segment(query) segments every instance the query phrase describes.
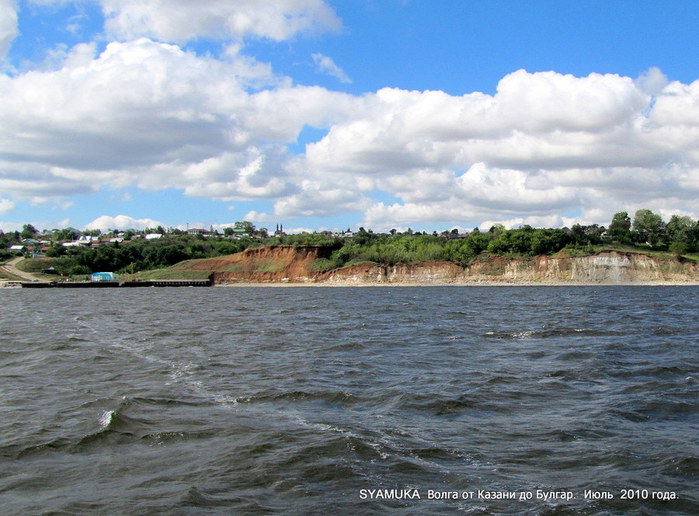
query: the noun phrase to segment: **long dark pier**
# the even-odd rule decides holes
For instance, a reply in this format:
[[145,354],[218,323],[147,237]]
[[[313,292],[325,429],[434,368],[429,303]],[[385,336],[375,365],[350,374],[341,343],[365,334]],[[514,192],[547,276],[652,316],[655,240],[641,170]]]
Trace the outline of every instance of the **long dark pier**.
[[209,279],[204,280],[165,280],[143,281],[124,281],[126,282],[110,281],[82,282],[21,282],[22,288],[127,288],[150,287],[209,287],[214,283]]
[[164,280],[142,281],[130,281],[122,282],[119,286],[128,288],[141,287],[205,287],[212,286],[213,282],[209,279],[203,280]]

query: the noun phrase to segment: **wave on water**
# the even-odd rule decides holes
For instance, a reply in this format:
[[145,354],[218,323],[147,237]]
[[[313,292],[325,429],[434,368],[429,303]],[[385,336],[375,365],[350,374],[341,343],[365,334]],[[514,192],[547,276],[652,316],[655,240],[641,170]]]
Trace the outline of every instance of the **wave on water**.
[[236,402],[246,404],[276,402],[325,402],[333,404],[350,405],[363,402],[363,400],[348,392],[336,391],[317,391],[313,392],[307,391],[292,391],[290,392],[283,392],[245,396],[237,398]]
[[[200,410],[209,406],[220,406],[215,400],[205,403],[163,398],[121,397],[114,408],[101,410],[91,420],[88,414],[93,413],[94,407],[112,403],[108,400],[97,400],[86,403],[81,408],[82,418],[63,416],[59,426],[52,428],[48,427],[41,429],[34,435],[28,435],[9,446],[0,446],[0,456],[17,459],[41,456],[58,452],[71,454],[84,453],[90,450],[131,443],[144,442],[159,444],[174,440],[211,438],[218,430],[207,425],[202,427],[196,415]],[[178,424],[167,423],[170,413],[184,410],[192,413],[189,419],[184,419]]]
[[619,335],[623,334],[623,332],[607,330],[576,328],[558,328],[556,329],[532,330],[510,331],[487,331],[481,336],[488,338],[510,340],[538,339],[569,337],[605,337]]
[[107,429],[112,423],[116,412],[111,410],[102,413],[98,420],[100,425],[101,429]]
[[[699,452],[695,444],[699,430],[698,289],[665,287],[487,288],[263,289],[242,287],[234,289],[124,289],[16,291],[12,307],[0,296],[0,324],[11,329],[0,341],[0,370],[3,401],[0,407],[0,504],[3,514],[314,514],[330,512],[341,514],[699,514]],[[426,500],[428,490],[443,492],[575,492],[572,500],[494,499]],[[362,490],[396,490],[418,488],[423,500],[361,498]],[[677,500],[620,500],[621,488],[676,493]],[[585,499],[585,490],[615,494],[609,499]],[[51,339],[36,331],[41,324],[52,331]],[[12,311],[31,314],[26,320],[6,315]]]

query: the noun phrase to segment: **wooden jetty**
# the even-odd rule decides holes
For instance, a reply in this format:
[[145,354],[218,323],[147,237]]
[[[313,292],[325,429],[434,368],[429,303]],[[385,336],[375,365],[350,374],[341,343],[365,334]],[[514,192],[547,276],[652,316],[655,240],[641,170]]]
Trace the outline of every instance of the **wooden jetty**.
[[121,283],[121,287],[135,288],[140,287],[205,287],[212,286],[212,282],[209,278],[204,280],[163,280],[141,281],[126,281]]
[[153,287],[210,287],[214,283],[209,279],[203,280],[164,280],[142,281],[123,281],[125,282],[111,281],[79,282],[21,282],[22,288],[130,288]]

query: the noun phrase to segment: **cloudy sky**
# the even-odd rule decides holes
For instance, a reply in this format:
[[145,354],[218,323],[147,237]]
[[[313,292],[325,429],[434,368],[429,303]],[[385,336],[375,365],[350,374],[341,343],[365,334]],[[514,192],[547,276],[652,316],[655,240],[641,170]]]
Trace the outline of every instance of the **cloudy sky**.
[[252,220],[258,227],[317,230],[354,228],[436,230],[490,225],[556,227],[578,223],[607,225],[616,211],[649,208],[662,214],[699,215],[699,1],[640,2],[636,0],[272,0],[0,0],[0,230],[14,230],[29,222],[40,228],[140,228],[153,225],[218,227],[240,220]]

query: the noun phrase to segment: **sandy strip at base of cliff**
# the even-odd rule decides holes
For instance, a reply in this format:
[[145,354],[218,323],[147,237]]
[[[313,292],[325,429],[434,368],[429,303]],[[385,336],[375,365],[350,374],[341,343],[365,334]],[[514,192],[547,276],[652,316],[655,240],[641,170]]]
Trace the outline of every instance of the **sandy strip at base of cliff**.
[[455,282],[433,283],[382,283],[374,282],[352,283],[274,282],[244,282],[220,284],[213,285],[217,287],[268,287],[272,288],[285,287],[338,287],[342,288],[351,287],[359,288],[382,287],[591,287],[638,286],[699,286],[699,281],[688,282],[668,281],[624,283],[614,283],[550,282],[543,283],[531,282],[495,282],[480,281],[478,282]]

